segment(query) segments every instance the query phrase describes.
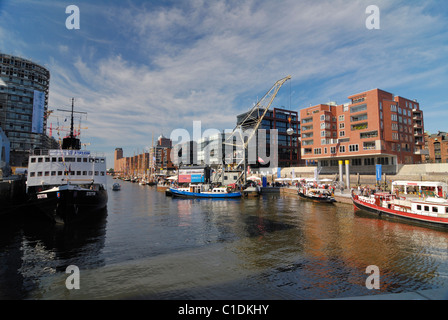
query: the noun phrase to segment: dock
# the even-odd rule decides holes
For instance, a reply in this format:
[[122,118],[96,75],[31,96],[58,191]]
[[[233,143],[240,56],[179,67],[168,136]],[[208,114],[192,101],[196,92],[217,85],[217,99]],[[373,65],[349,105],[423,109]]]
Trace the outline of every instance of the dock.
[[6,215],[11,213],[17,206],[21,206],[25,202],[26,196],[26,179],[22,176],[12,176],[7,178],[0,180],[0,216]]

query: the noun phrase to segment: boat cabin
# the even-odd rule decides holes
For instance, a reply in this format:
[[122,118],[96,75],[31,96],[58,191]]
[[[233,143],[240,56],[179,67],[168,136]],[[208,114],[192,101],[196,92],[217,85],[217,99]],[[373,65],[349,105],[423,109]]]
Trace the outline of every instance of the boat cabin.
[[397,192],[397,191],[401,192],[405,194],[409,194],[422,195],[422,196],[446,198],[448,191],[448,184],[443,182],[427,181],[393,181],[391,189],[393,194]]

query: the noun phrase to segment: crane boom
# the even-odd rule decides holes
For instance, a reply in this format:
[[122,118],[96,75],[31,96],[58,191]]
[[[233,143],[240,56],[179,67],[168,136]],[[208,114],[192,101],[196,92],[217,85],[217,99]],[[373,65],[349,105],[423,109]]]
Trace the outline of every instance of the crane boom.
[[[287,81],[291,79],[291,75],[284,78],[279,80],[278,80],[264,96],[255,104],[242,121],[238,123],[226,139],[223,144],[242,148],[243,158],[238,165],[244,163],[244,170],[237,180],[237,182],[242,179],[245,183],[246,169],[246,163],[245,154],[249,143],[257,131],[263,119],[283,84]],[[243,136],[243,131],[248,128],[253,129],[245,142]],[[241,144],[233,143],[234,136],[238,133],[240,137]],[[224,165],[221,166],[221,174],[223,177],[224,171]],[[267,102],[266,106],[262,105]]]

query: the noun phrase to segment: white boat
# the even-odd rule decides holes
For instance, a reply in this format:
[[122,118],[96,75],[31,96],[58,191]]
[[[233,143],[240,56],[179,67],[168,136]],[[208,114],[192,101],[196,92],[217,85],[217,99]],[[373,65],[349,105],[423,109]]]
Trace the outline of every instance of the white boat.
[[336,200],[332,195],[330,191],[331,190],[320,188],[315,188],[303,186],[298,189],[298,194],[300,198],[313,201],[315,202],[326,203],[332,203],[336,202]]
[[362,195],[352,194],[352,198],[355,208],[382,216],[383,215],[434,225],[444,226],[448,226],[448,200],[437,196],[422,197],[421,195],[412,197],[405,197],[390,193],[380,192],[364,196]]
[[89,217],[103,210],[107,205],[108,196],[106,185],[106,158],[102,155],[92,153],[86,150],[81,150],[80,140],[73,135],[73,103],[72,101],[72,122],[70,135],[63,139],[61,149],[39,150],[34,150],[30,153],[26,189],[29,203],[48,216],[55,222],[65,223]]

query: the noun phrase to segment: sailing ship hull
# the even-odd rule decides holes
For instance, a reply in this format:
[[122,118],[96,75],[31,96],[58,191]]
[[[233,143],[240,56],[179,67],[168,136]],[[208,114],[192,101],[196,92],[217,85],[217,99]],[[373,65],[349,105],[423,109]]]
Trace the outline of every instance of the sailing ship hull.
[[53,188],[53,189],[35,194],[30,199],[32,205],[54,222],[59,223],[69,223],[95,217],[103,212],[107,205],[108,195],[106,190],[72,189]]
[[301,192],[298,192],[299,197],[303,199],[321,203],[335,203],[336,201],[333,197],[329,197],[321,196],[322,197],[316,196],[312,196],[305,194]]
[[356,209],[360,210],[380,216],[386,216],[399,219],[400,220],[420,223],[428,225],[448,227],[448,218],[435,217],[417,214],[412,212],[407,212],[381,207],[374,203],[368,203],[360,200],[358,196],[354,195],[352,198],[353,204]]
[[169,188],[170,192],[171,192],[171,196],[175,197],[188,198],[192,198],[213,199],[232,199],[241,198],[242,194],[239,192],[220,193],[210,192],[200,192],[196,193],[196,192],[181,191],[173,188]]

